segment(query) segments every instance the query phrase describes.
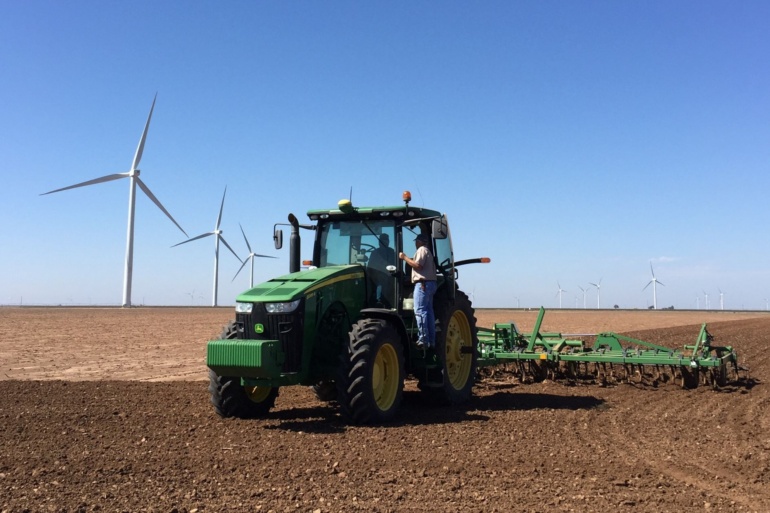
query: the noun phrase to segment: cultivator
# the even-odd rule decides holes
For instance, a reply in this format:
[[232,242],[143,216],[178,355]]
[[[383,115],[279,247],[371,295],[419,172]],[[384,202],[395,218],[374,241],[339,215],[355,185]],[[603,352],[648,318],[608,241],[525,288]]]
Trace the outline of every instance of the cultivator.
[[478,367],[503,366],[515,372],[522,381],[541,381],[545,379],[565,378],[571,380],[588,380],[607,385],[622,382],[631,382],[654,386],[674,382],[685,388],[695,388],[700,384],[719,388],[740,377],[736,351],[730,346],[715,346],[704,322],[694,345],[684,345],[682,349],[673,349],[610,332],[595,334],[569,335],[577,338],[573,340],[565,338],[559,333],[540,333],[545,310],[541,308],[531,335],[520,333],[514,323],[500,323],[491,328],[478,328],[479,348]]

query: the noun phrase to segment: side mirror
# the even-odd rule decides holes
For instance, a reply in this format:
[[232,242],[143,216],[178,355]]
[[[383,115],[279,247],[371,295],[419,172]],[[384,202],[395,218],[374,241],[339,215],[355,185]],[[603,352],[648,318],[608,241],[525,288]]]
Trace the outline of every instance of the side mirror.
[[432,222],[432,238],[437,240],[442,239],[446,239],[449,235],[448,220],[446,215],[442,215],[441,218],[434,219]]
[[278,229],[274,230],[274,237],[273,235],[275,248],[276,249],[278,250],[282,248],[283,242],[283,232],[281,229]]

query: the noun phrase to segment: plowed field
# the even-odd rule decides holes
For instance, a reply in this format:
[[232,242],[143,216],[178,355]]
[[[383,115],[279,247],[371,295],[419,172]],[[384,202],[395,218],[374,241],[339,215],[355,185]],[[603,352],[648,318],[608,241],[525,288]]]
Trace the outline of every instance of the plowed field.
[[[232,317],[232,309],[186,308],[97,309],[93,308],[0,308],[0,511],[326,512],[509,511],[576,512],[629,511],[637,512],[770,511],[770,394],[766,388],[770,371],[770,316],[762,313],[704,312],[548,311],[542,330],[581,333],[611,330],[676,347],[693,342],[703,321],[720,344],[732,344],[752,371],[746,384],[717,391],[705,388],[576,385],[551,381],[526,385],[505,376],[479,382],[473,400],[461,407],[436,406],[408,382],[401,413],[393,424],[377,427],[346,426],[333,404],[319,403],[308,388],[282,388],[275,409],[266,419],[251,421],[219,419],[208,402],[204,344]],[[523,331],[531,329],[537,312],[486,310],[476,312],[481,326],[513,319]]]

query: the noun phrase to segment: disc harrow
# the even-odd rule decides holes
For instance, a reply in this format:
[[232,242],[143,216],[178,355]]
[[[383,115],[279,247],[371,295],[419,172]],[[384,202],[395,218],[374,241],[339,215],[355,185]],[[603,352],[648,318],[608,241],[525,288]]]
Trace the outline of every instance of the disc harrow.
[[541,307],[533,331],[529,334],[520,333],[515,323],[498,323],[492,328],[479,328],[479,367],[497,366],[515,374],[522,382],[535,382],[547,379],[565,379],[569,381],[588,381],[607,386],[623,382],[654,387],[673,383],[688,389],[704,385],[719,388],[740,380],[737,352],[730,346],[718,346],[713,343],[714,339],[703,323],[694,344],[674,349],[611,332],[569,335],[581,338],[569,339],[559,333],[544,333],[540,331],[545,311]]

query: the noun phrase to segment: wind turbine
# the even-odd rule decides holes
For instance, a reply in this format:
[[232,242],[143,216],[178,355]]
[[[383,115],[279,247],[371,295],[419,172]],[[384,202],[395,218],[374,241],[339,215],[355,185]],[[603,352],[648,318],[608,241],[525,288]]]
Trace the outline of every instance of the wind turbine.
[[705,298],[705,309],[708,310],[709,310],[710,307],[709,302],[709,297],[708,292],[707,294],[705,290],[703,291]]
[[207,232],[172,246],[173,247],[206,237],[211,235],[215,235],[215,249],[214,270],[213,297],[212,306],[217,307],[218,281],[219,255],[219,244],[220,240],[243,265],[243,262],[222,236],[223,231],[219,228],[220,226],[227,186],[225,187],[218,217],[217,218],[215,229],[211,232]]
[[651,283],[653,286],[653,309],[657,310],[656,291],[656,285],[658,284],[666,286],[656,278],[654,274],[653,267],[650,261],[650,265],[652,278],[642,290],[644,291]]
[[724,304],[723,297],[724,295],[722,291],[718,287],[720,298],[720,309],[723,310],[724,310]]
[[234,277],[233,282],[237,276],[246,264],[247,262],[251,262],[250,284],[250,288],[253,288],[254,268],[254,257],[271,258],[276,258],[278,257],[259,254],[254,253],[251,248],[248,240],[243,229],[241,224],[239,223],[242,233],[248,249],[249,253],[248,257],[244,260],[242,265]]
[[588,283],[591,285],[597,288],[597,309],[601,308],[600,307],[600,292],[601,282],[603,278],[601,278],[598,283]]
[[579,286],[579,287],[583,294],[583,308],[586,309],[586,289],[585,289],[581,286]]
[[139,177],[140,173],[138,166],[142,156],[146,138],[157,96],[156,93],[138,146],[132,164],[131,170],[127,172],[108,175],[84,182],[54,190],[41,194],[45,195],[70,189],[126,178],[130,179],[127,242],[124,273],[123,307],[131,307],[132,279],[133,260],[134,226],[136,190],[137,185],[160,210],[187,236],[187,234]]
[[561,310],[562,306],[562,293],[567,291],[563,289],[562,289],[557,281],[558,290],[557,294],[559,298],[559,307]]

